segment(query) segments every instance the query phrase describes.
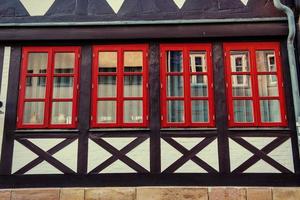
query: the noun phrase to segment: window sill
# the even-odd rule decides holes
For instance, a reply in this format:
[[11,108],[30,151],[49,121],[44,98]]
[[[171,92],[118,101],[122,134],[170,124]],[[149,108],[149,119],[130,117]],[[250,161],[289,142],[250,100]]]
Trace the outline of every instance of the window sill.
[[121,132],[125,131],[123,132],[134,131],[132,132],[139,131],[150,131],[150,128],[95,128],[93,129],[89,129],[89,132]]
[[255,127],[251,128],[247,127],[245,128],[242,127],[238,128],[228,128],[229,131],[242,131],[240,130],[245,131],[291,131],[291,129],[290,128],[278,127]]
[[215,131],[218,129],[216,128],[163,128],[159,130],[163,131]]
[[14,131],[16,132],[14,133],[76,133],[81,132],[77,129],[19,129]]

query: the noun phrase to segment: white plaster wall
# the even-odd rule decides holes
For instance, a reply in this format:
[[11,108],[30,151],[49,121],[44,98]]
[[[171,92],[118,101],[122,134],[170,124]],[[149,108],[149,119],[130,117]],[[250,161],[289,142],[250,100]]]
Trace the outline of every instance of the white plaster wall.
[[[292,172],[294,172],[293,154],[292,149],[291,138],[281,145],[267,155],[288,169]],[[231,172],[244,162],[254,155],[249,151],[231,139],[229,139],[230,158]],[[260,160],[243,173],[281,173],[279,171],[264,161]],[[242,138],[254,146],[259,149],[263,148],[271,142],[277,138],[275,137],[246,137]]]
[[2,81],[1,85],[0,96],[0,100],[3,102],[3,106],[1,110],[2,111],[5,113],[1,114],[0,115],[0,145],[1,143],[0,152],[0,158],[1,156],[1,149],[3,140],[5,116],[6,105],[7,93],[8,84],[9,74],[10,61],[11,51],[11,47],[6,47],[5,46],[4,51],[3,68],[1,80]]

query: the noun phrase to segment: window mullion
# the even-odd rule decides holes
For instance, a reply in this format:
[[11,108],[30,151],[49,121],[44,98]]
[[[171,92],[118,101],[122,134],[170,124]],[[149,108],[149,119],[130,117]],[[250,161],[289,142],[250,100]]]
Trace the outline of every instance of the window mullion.
[[250,48],[250,57],[251,69],[251,73],[253,85],[252,90],[253,94],[253,101],[254,119],[254,124],[255,126],[259,126],[261,125],[261,121],[260,104],[259,92],[258,79],[258,75],[256,63],[256,51],[254,47]]
[[123,117],[124,103],[123,92],[124,86],[123,81],[124,77],[123,72],[123,63],[124,63],[123,59],[124,59],[123,55],[124,53],[122,48],[121,47],[118,51],[118,55],[117,60],[118,58],[117,67],[117,106],[117,126],[119,126],[123,125]]
[[53,70],[54,66],[53,62],[54,58],[54,51],[52,47],[48,52],[48,61],[47,72],[46,89],[46,98],[45,107],[46,105],[45,112],[45,126],[47,127],[51,126],[51,122],[52,106],[52,100],[53,82]]
[[185,115],[185,123],[184,121],[185,126],[187,126],[191,124],[191,102],[190,85],[190,78],[189,61],[189,50],[186,46],[183,50],[183,67],[184,85],[184,93]]

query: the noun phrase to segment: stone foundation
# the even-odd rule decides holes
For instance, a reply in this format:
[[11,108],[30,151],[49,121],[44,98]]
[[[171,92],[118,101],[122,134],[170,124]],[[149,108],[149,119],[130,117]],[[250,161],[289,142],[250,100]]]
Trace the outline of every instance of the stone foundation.
[[76,188],[32,189],[24,189],[0,190],[0,200],[300,200],[300,188],[236,188],[212,187],[208,188],[200,187],[138,187],[136,188],[132,187],[130,188]]

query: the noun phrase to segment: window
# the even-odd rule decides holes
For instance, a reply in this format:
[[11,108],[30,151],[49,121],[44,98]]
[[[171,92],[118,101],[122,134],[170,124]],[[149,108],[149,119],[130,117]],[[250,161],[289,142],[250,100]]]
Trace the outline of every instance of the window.
[[213,75],[211,55],[211,44],[162,44],[160,48],[161,50],[161,101],[162,123],[162,127],[213,127],[215,118],[214,116],[213,81]]
[[78,47],[24,47],[22,53],[22,65],[20,79],[18,117],[17,124],[18,128],[75,128],[77,123],[77,106],[79,62],[80,48]]
[[229,113],[229,124],[231,127],[238,126],[286,126],[287,124],[284,97],[283,84],[280,59],[280,48],[279,43],[224,43],[226,75]]
[[92,89],[93,93],[92,114],[92,118],[91,122],[93,127],[146,127],[148,123],[148,65],[147,56],[148,46],[143,44],[138,45],[107,45],[95,46],[93,50],[93,80]]

